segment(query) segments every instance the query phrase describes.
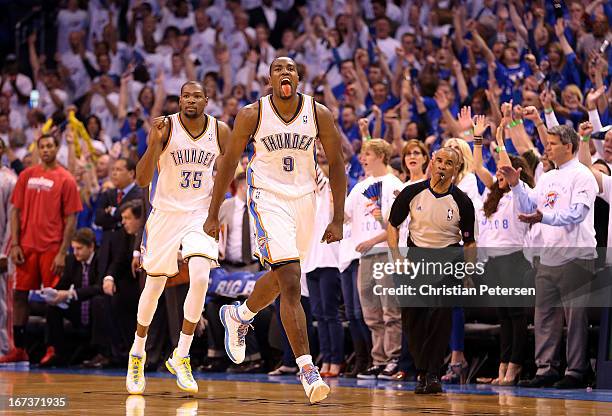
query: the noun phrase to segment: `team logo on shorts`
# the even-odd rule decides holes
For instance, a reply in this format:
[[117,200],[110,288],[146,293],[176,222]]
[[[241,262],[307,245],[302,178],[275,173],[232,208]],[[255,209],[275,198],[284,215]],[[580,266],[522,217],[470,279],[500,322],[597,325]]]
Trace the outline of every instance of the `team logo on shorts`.
[[262,250],[264,249],[266,244],[269,242],[269,238],[265,237],[258,237],[257,242],[257,244],[260,250]]
[[544,207],[550,208],[554,208],[555,203],[558,199],[559,195],[558,193],[554,191],[550,191],[546,196],[546,203],[545,201]]
[[303,118],[303,124],[306,124],[308,122],[308,118],[307,115],[304,115]]

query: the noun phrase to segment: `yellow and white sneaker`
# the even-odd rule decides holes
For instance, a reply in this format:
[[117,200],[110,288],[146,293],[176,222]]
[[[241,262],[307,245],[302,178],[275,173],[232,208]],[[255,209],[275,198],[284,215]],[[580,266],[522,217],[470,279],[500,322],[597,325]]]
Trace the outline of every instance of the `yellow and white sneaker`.
[[327,398],[331,388],[324,382],[319,373],[318,368],[313,365],[308,365],[303,367],[299,375],[306,394],[311,404],[317,403]]
[[145,389],[146,383],[144,375],[144,367],[146,360],[146,353],[141,357],[134,355],[130,352],[127,372],[126,381],[126,385],[127,391],[131,394],[142,394]]
[[176,347],[172,355],[166,362],[166,366],[169,371],[177,377],[177,384],[180,389],[192,393],[198,393],[198,386],[192,375],[189,356],[182,358],[177,355],[177,351]]

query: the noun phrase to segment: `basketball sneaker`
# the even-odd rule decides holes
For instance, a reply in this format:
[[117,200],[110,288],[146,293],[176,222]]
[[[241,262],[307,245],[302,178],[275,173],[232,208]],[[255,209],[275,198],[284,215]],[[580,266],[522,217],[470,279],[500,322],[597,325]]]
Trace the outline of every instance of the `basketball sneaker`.
[[0,366],[19,365],[29,365],[29,357],[25,349],[21,348],[13,348],[5,355],[0,358]]
[[311,404],[319,402],[325,399],[328,395],[330,391],[330,387],[324,382],[319,373],[318,368],[310,364],[303,367],[299,375],[306,394]]
[[253,320],[245,321],[239,318],[238,309],[241,302],[237,301],[230,305],[223,305],[220,309],[219,313],[221,321],[225,329],[225,346],[226,352],[229,357],[234,363],[239,364],[244,361],[246,347],[245,342],[245,338],[249,328]]
[[177,377],[177,385],[181,390],[193,393],[198,393],[198,386],[193,377],[190,362],[190,357],[178,357],[176,347],[172,355],[166,362],[166,366],[169,371]]
[[141,394],[144,392],[146,383],[144,375],[144,367],[146,360],[146,353],[141,357],[134,355],[130,352],[126,380],[126,385],[127,391],[131,394]]

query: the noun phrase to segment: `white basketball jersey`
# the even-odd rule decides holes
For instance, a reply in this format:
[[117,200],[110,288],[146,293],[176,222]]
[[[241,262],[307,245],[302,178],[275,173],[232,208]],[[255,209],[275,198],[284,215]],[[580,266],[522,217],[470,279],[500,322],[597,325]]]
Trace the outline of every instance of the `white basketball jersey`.
[[170,128],[169,140],[159,159],[150,188],[150,200],[153,207],[161,211],[179,211],[186,212],[209,208],[213,186],[212,176],[214,163],[220,152],[218,141],[218,121],[211,116],[205,114],[206,120],[204,130],[195,137],[191,135],[181,121],[178,112],[169,116]]
[[318,129],[315,110],[315,102],[311,96],[299,94],[299,103],[297,112],[289,122],[285,122],[280,116],[273,103],[270,95],[263,97],[259,100],[259,112],[257,128],[251,139],[254,151],[250,158],[247,170],[247,182],[250,186],[292,198],[301,197],[316,190],[315,153],[315,140],[318,135]]

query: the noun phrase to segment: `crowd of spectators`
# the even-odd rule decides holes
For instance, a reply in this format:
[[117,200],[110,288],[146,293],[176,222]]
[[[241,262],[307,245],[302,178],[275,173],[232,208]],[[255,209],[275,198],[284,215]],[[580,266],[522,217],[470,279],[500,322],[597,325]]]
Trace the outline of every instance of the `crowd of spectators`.
[[[6,55],[0,82],[0,148],[3,166],[0,172],[0,230],[8,261],[0,259],[4,275],[0,298],[0,317],[0,353],[8,353],[1,361],[25,361],[28,354],[14,355],[11,343],[23,348],[28,310],[21,295],[10,296],[9,277],[27,248],[45,250],[48,246],[25,247],[12,229],[29,214],[64,219],[64,228],[36,223],[53,233],[54,249],[73,246],[67,260],[47,259],[61,279],[45,281],[58,292],[44,292],[41,299],[51,302],[43,364],[56,363],[63,341],[57,318],[63,316],[94,333],[95,357],[84,364],[95,367],[108,365],[113,357],[122,363],[134,326],[137,301],[140,232],[147,214],[146,191],[134,186],[135,165],[147,147],[146,136],[153,117],[177,112],[181,85],[190,79],[202,82],[208,98],[207,112],[232,126],[238,109],[269,93],[269,65],[276,56],[290,56],[299,65],[301,93],[309,94],[332,110],[342,137],[348,183],[346,238],[338,246],[333,263],[311,259],[304,281],[303,300],[317,324],[322,374],[402,380],[412,371],[399,311],[380,305],[363,305],[362,272],[373,247],[386,247],[386,225],[393,198],[404,187],[431,177],[430,159],[439,148],[453,147],[462,158],[454,184],[471,198],[475,212],[477,245],[520,245],[596,246],[586,235],[595,235],[599,246],[609,245],[607,193],[600,195],[592,208],[588,201],[562,203],[573,215],[516,218],[518,214],[544,209],[535,196],[530,204],[516,186],[539,190],[545,173],[557,169],[559,178],[546,180],[547,185],[573,179],[580,165],[564,171],[565,162],[576,160],[580,141],[581,161],[607,176],[612,165],[612,133],[605,133],[610,120],[611,39],[612,1],[600,0],[545,1],[531,0],[307,0],[66,0],[55,16],[56,36],[51,42],[34,29],[27,38],[27,55]],[[531,317],[525,309],[500,312],[503,337],[498,383],[515,383],[526,360],[535,356],[539,378],[532,386],[551,385],[560,379],[558,350],[564,317],[535,308],[536,335],[544,320],[550,338],[536,341],[535,352],[523,341]],[[24,175],[45,162],[41,146],[50,147],[58,164],[69,170],[76,197],[70,205],[37,207],[33,214],[22,197],[11,196],[14,188],[25,192]],[[284,335],[282,365],[276,370],[264,330],[278,330],[272,306],[268,314],[260,314],[249,346],[247,364],[240,371],[253,372],[270,370],[279,375],[295,371]],[[159,327],[146,349],[161,349],[159,340],[177,333],[187,279],[169,284],[153,324]],[[581,340],[568,345],[568,371],[559,388],[582,385],[587,375],[585,313],[564,316]],[[444,382],[462,381],[468,367],[463,340],[464,312],[458,307],[452,312],[451,359]],[[240,230],[223,245],[227,272],[256,273],[253,261],[239,246],[247,241]],[[226,369],[214,314],[206,312],[201,327],[208,331],[206,370]],[[243,230],[244,176],[238,176],[230,191],[237,203],[227,208],[229,229]],[[383,195],[394,196],[374,209],[358,194],[375,178],[385,177]],[[353,353],[350,357],[337,333],[347,320]],[[55,309],[69,299],[80,304],[79,312],[69,316]],[[400,245],[408,240],[409,226],[400,227]],[[522,168],[519,186],[516,172],[499,166]],[[505,229],[512,229],[512,239],[499,237]],[[163,351],[148,356],[155,366]],[[602,134],[602,140],[588,140],[590,132]],[[14,206],[21,217],[10,220]],[[324,153],[319,151],[320,165],[325,167]],[[22,302],[18,312],[13,309],[13,301]],[[95,256],[95,273],[89,266]]]

